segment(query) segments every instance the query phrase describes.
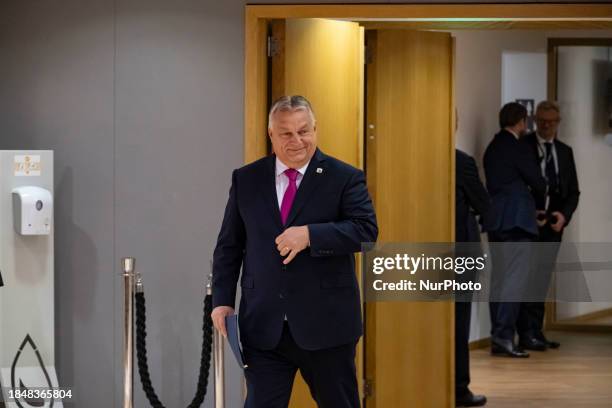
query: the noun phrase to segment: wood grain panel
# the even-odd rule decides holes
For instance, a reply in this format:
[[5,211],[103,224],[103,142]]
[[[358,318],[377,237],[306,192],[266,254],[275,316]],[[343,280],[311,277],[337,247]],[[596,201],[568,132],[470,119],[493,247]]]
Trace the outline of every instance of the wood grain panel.
[[[452,40],[449,34],[400,30],[381,30],[376,33],[374,55],[368,67],[368,118],[372,120],[372,139],[368,138],[368,159],[371,147],[375,149],[375,162],[367,162],[368,177],[375,177],[375,201],[380,231],[379,242],[441,242],[453,240],[454,185],[452,117]],[[366,343],[367,351],[366,377],[375,379],[374,395],[368,402],[368,407],[450,407],[453,403],[453,336],[453,305],[448,303],[388,303],[380,302],[368,307]],[[375,89],[369,88],[375,80]]]
[[377,29],[400,29],[423,30],[560,30],[589,30],[612,29],[612,21],[602,20],[589,20],[585,21],[567,20],[550,21],[526,20],[495,20],[483,21],[479,20],[471,21],[454,21],[449,19],[445,21],[365,21],[360,23],[366,30]]
[[267,40],[267,22],[262,19],[258,19],[254,13],[247,12],[246,19],[245,42],[253,45],[246,47],[245,54],[245,136],[244,145],[245,151],[245,163],[249,163],[266,155],[267,125],[267,101],[268,97],[267,90],[267,52],[266,48]]
[[361,30],[357,23],[353,23],[320,19],[292,19],[286,21],[285,44],[285,94],[300,94],[309,99],[313,106],[317,120],[318,142],[323,151],[354,166],[359,166],[361,154],[359,141],[362,129],[362,100],[363,76]]
[[599,21],[612,18],[612,5],[603,3],[597,4],[580,3],[552,4],[533,3],[529,4],[476,4],[324,4],[302,5],[246,5],[248,11],[262,18],[324,18],[347,19],[353,21],[360,21],[366,19],[384,19],[388,20],[415,19],[482,19],[492,21],[502,19],[523,19],[547,21],[552,19],[567,21],[586,20]]

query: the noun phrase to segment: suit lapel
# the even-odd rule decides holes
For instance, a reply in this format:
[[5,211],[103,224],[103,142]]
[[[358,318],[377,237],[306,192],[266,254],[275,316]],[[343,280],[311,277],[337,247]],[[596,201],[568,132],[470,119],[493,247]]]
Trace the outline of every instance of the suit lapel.
[[553,143],[554,143],[557,159],[558,173],[559,183],[561,184],[563,179],[565,175],[566,165],[569,161],[566,155],[566,151],[555,138]]
[[263,199],[275,222],[280,229],[283,228],[276,190],[276,182],[275,165],[276,155],[270,155],[267,160],[266,167],[266,173],[263,179],[261,189]]
[[313,193],[327,175],[325,159],[325,155],[317,149],[310,162],[299,187],[286,223],[286,227],[290,226],[305,205],[313,195]]
[[538,141],[537,136],[534,132],[529,135],[529,137],[527,140],[538,160],[538,165],[540,165],[540,161],[543,160],[543,156],[539,146],[539,142]]

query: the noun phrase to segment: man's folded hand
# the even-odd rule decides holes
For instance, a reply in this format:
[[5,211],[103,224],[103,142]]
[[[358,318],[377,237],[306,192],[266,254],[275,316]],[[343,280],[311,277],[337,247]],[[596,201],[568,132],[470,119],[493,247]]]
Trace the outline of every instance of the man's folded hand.
[[286,229],[283,233],[276,238],[275,241],[278,250],[281,256],[287,256],[283,262],[285,265],[291,262],[299,252],[306,248],[310,245],[309,238],[309,231],[307,226],[295,226]]

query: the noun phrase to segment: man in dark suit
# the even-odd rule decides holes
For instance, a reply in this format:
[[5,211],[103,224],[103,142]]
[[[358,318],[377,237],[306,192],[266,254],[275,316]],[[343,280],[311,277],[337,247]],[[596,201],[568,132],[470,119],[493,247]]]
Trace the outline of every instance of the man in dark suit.
[[539,231],[539,242],[549,243],[539,248],[538,259],[539,259],[536,279],[532,280],[536,286],[534,293],[542,298],[542,301],[526,303],[526,313],[519,323],[523,337],[520,340],[521,346],[528,349],[542,351],[548,348],[557,348],[561,345],[557,342],[548,340],[543,333],[543,326],[545,307],[544,299],[547,293],[564,229],[568,224],[578,205],[580,193],[578,183],[577,173],[572,150],[570,146],[558,140],[557,136],[559,123],[561,119],[559,106],[555,102],[544,101],[537,105],[536,114],[537,131],[525,136],[524,141],[530,146],[542,174],[546,180],[548,186],[546,198],[535,203],[540,212]]
[[[473,158],[460,150],[456,149],[456,216],[455,220],[456,242],[480,242],[480,231],[475,214],[485,217],[489,211],[490,201],[487,191],[480,180],[477,167]],[[461,407],[484,406],[487,400],[484,395],[474,395],[469,388],[470,379],[469,360],[469,339],[471,312],[471,293],[462,293],[456,298],[455,309],[455,382],[456,406]],[[468,281],[475,278],[464,273],[460,278]],[[472,252],[470,247],[467,252]],[[469,256],[476,255],[470,253]]]
[[378,232],[375,214],[366,186],[363,172],[323,153],[317,147],[316,121],[309,102],[301,96],[285,96],[275,102],[270,110],[268,130],[274,154],[234,171],[229,198],[214,254],[213,275],[213,321],[216,328],[225,334],[224,317],[234,313],[236,290],[242,268],[239,322],[246,365],[247,396],[245,407],[254,408],[287,407],[295,375],[299,369],[319,407],[327,408],[360,407],[354,359],[356,343],[362,334],[361,303],[354,267],[354,253],[360,251],[362,242],[375,242]]
[[[490,309],[492,326],[491,351],[493,355],[528,358],[529,354],[515,345],[514,339],[522,306],[520,299],[527,289],[530,271],[530,243],[537,239],[538,229],[534,197],[542,197],[546,191],[546,183],[536,164],[533,153],[526,144],[518,142],[526,128],[526,109],[518,103],[507,103],[501,110],[499,116],[501,131],[497,133],[487,148],[484,157],[484,164],[487,188],[492,200],[492,204],[486,227],[492,247],[493,268]],[[494,243],[521,243],[513,245],[501,245]]]

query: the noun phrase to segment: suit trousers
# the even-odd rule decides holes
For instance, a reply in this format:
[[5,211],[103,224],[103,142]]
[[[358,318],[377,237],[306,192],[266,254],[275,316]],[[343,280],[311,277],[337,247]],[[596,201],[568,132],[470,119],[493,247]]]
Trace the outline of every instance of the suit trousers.
[[[456,397],[460,398],[465,396],[469,393],[470,375],[469,346],[469,341],[473,291],[457,291],[454,293],[455,299],[455,391]],[[476,273],[467,271],[464,273],[456,276],[455,280],[460,283],[474,282],[478,281],[478,277]],[[456,253],[456,256],[482,256],[479,250],[478,252],[471,250]]]
[[[526,232],[516,229],[515,230],[489,233],[489,242],[508,243],[508,245],[495,245],[491,247],[493,267],[491,286],[490,312],[492,329],[491,334],[493,338],[508,340],[513,342],[516,331],[521,329],[519,321],[526,321],[526,309],[521,300],[528,288],[531,270],[531,248],[528,244],[534,241],[534,236]],[[510,243],[519,243],[514,246]]]
[[322,350],[306,350],[299,347],[294,340],[289,329],[289,324],[285,321],[281,338],[278,345],[273,350],[261,350],[244,345],[244,351],[245,363],[249,366],[244,370],[247,384],[247,396],[244,408],[284,408],[288,406],[295,376],[298,369],[308,386],[311,394],[319,408],[359,408],[360,404],[356,374],[355,359],[356,342]]
[[469,392],[470,375],[469,356],[469,342],[471,311],[471,302],[463,301],[455,302],[455,367],[455,390],[456,396],[461,397],[465,395]]
[[538,301],[524,303],[524,312],[517,323],[519,335],[523,336],[534,337],[544,341],[543,329],[545,310],[545,302],[548,292],[560,245],[562,234],[558,233],[551,229],[549,225],[545,225],[540,231],[539,242],[546,243],[538,247],[538,253],[535,255],[537,260],[537,267],[532,280],[533,294],[537,295]]

